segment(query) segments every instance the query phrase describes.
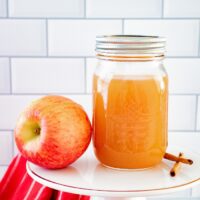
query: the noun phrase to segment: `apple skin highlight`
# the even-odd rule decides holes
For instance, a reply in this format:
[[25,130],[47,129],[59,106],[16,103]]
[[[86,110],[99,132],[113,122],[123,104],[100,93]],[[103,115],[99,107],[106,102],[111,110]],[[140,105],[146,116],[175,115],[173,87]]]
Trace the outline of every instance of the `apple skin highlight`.
[[92,131],[91,124],[87,115],[83,109],[80,105],[67,98],[59,96],[46,96],[31,103],[21,114],[19,118],[14,132],[15,136],[15,141],[18,148],[22,155],[28,160],[38,165],[46,168],[55,169],[63,168],[67,166],[77,160],[85,151],[90,143]]

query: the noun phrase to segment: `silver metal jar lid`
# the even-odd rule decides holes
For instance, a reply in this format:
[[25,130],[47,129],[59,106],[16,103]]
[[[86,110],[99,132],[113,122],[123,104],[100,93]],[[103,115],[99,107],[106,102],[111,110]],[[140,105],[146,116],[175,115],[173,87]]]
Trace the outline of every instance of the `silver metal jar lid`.
[[166,38],[164,37],[154,36],[134,35],[104,35],[102,36],[97,36],[96,39],[96,50],[97,54],[110,55],[130,55],[134,54],[138,55],[142,54],[149,55],[164,55],[165,51]]

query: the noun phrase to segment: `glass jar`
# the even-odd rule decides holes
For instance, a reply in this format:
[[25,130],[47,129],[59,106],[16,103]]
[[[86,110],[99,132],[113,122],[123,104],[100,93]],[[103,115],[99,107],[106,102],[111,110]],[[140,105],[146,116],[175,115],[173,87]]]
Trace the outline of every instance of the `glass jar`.
[[96,49],[98,62],[93,79],[93,142],[95,153],[97,158],[103,165],[114,168],[125,169],[135,169],[148,168],[160,163],[166,150],[167,144],[167,134],[168,130],[167,126],[168,112],[168,79],[167,74],[163,66],[163,61],[165,49],[165,38],[156,36],[113,35],[111,36],[98,36],[96,39]]

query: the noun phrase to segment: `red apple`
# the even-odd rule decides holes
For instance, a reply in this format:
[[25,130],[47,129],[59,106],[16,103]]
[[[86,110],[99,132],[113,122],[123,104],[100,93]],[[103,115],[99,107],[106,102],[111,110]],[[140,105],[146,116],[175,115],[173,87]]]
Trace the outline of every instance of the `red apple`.
[[67,98],[59,96],[46,96],[31,103],[20,116],[17,122],[15,130],[15,140],[18,148],[22,155],[30,161],[43,167],[52,169],[63,168],[70,164],[79,158],[84,152],[87,148],[90,142],[91,138],[91,124],[89,120],[87,115],[80,105]]

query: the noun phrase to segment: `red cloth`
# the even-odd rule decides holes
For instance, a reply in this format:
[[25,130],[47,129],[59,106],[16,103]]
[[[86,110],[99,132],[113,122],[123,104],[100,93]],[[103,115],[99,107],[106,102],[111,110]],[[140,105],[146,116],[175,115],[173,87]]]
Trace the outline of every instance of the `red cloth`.
[[88,196],[86,196],[68,193],[54,190],[50,188],[46,187],[35,181],[27,174],[26,169],[26,159],[24,158],[19,154],[13,159],[0,183],[0,200],[34,200],[84,200],[88,200],[91,198]]

